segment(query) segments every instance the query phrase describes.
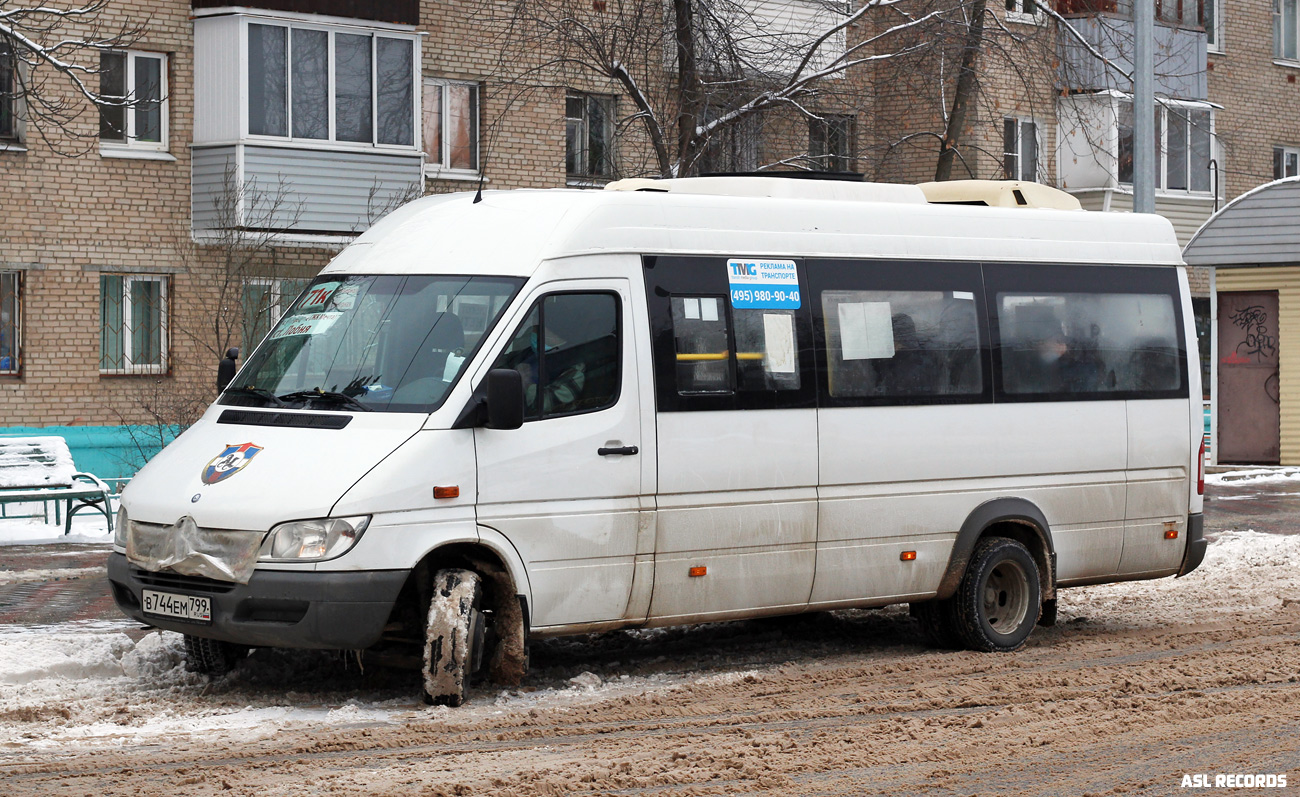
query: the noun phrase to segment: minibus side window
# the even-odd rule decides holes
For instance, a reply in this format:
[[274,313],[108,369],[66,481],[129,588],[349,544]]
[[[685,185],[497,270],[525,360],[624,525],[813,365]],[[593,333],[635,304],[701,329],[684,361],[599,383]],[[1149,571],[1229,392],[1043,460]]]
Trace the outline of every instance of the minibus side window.
[[996,296],[1003,389],[1007,394],[1145,394],[1178,391],[1181,379],[1178,328],[1172,296],[1165,294],[1110,293],[1019,293],[999,292]]
[[941,396],[980,396],[984,387],[980,363],[979,324],[974,293],[961,291],[828,290],[821,293],[828,367],[827,387],[831,397],[869,397],[910,399]]
[[674,296],[670,298],[676,361],[676,383],[678,392],[684,395],[697,394],[728,394],[734,391],[730,361],[730,340],[724,296]]
[[522,374],[525,392],[525,421],[597,411],[614,405],[618,400],[621,383],[621,340],[618,296],[611,293],[561,293],[545,296],[535,304],[492,368],[514,368]]
[[799,390],[800,382],[797,354],[799,350],[797,335],[797,327],[794,311],[778,309],[735,309],[736,369],[739,389],[746,391]]

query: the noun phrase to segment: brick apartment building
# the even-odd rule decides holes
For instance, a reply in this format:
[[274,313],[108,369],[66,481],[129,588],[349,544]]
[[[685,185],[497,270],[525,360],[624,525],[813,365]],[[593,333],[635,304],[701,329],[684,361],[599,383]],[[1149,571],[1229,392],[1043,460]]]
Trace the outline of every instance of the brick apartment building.
[[[608,179],[656,172],[641,126],[624,123],[634,108],[612,81],[582,78],[501,92],[503,52],[481,10],[493,5],[411,0],[270,0],[232,7],[215,0],[114,0],[107,22],[144,21],[143,34],[127,48],[100,53],[100,90],[142,100],[134,107],[84,115],[75,122],[82,151],[69,157],[24,127],[21,102],[0,101],[0,435],[50,427],[69,438],[80,466],[107,476],[128,475],[157,440],[212,401],[216,364],[227,345],[253,346],[297,292],[344,244],[392,206],[419,194],[473,189],[483,176],[490,188],[597,186]],[[1296,0],[1241,0],[1160,0],[1157,35],[1160,148],[1157,211],[1171,218],[1184,242],[1223,200],[1300,168]],[[1011,67],[990,65],[981,75],[981,101],[968,120],[960,177],[1029,179],[1060,186],[1095,211],[1131,208],[1132,109],[1128,86],[1097,55],[1123,68],[1132,51],[1130,0],[1065,0],[1056,7],[1079,35],[1069,36],[1032,0],[1003,0],[989,6],[1002,28],[1017,34]],[[937,150],[932,137],[917,146],[894,146],[903,132],[932,122],[944,109],[942,91],[921,103],[858,72],[843,79],[814,119],[779,109],[710,142],[696,170],[748,170],[779,162],[905,181],[931,179]],[[785,0],[796,22],[828,13],[810,0]],[[17,69],[0,51],[0,97],[15,84]],[[1195,292],[1209,296],[1205,272],[1194,273]],[[847,40],[869,35],[854,27]]]

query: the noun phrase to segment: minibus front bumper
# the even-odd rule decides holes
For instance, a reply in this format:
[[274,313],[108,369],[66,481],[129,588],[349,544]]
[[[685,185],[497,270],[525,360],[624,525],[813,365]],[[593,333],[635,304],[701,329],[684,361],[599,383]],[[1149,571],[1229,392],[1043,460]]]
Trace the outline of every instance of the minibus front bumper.
[[[185,576],[168,572],[154,573],[130,566],[124,554],[114,552],[108,557],[108,576],[117,606],[130,618],[161,629],[251,646],[329,649],[365,649],[378,641],[410,570],[331,572],[256,570],[246,585]],[[210,601],[210,622],[195,622],[144,612],[142,594],[145,589],[176,596],[206,598]]]

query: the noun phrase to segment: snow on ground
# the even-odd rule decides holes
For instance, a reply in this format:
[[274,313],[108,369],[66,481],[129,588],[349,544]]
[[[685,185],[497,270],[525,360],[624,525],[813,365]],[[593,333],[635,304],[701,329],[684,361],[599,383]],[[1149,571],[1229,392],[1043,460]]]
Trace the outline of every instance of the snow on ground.
[[[41,503],[4,504],[4,517],[0,517],[0,545],[15,544],[86,543],[104,543],[113,541],[104,514],[93,508],[82,509],[73,517],[71,533],[65,537],[61,514],[59,523],[55,523],[55,508],[52,501],[48,507],[49,524],[43,521]],[[117,496],[110,496],[113,513],[117,508]],[[37,515],[34,517],[18,517],[18,515]]]
[[1282,466],[1284,467],[1256,467],[1206,474],[1204,482],[1208,485],[1242,485],[1276,481],[1300,481],[1300,468]]
[[[495,715],[524,713],[534,708],[566,708],[641,693],[665,691],[686,684],[743,678],[754,672],[751,665],[738,666],[734,672],[653,672],[654,666],[630,664],[626,674],[582,673],[570,678],[553,678],[546,687],[477,695],[461,709],[425,708],[415,702],[416,679],[396,681],[339,665],[338,655],[306,651],[258,650],[232,675],[214,680],[185,670],[181,636],[168,632],[151,632],[135,643],[127,633],[137,627],[125,621],[0,627],[0,754],[51,748],[159,743],[185,735],[236,736],[242,740],[268,738],[283,729],[308,726],[357,727],[430,719],[469,721]],[[1300,598],[1300,537],[1235,531],[1220,534],[1211,545],[1202,568],[1187,577],[1072,589],[1061,593],[1061,622],[1087,616],[1092,628],[1162,626],[1171,623],[1211,622],[1240,610],[1269,610]],[[652,646],[664,629],[630,632]],[[800,656],[799,642],[789,642],[789,658]],[[905,611],[893,608],[897,622],[905,622]]]

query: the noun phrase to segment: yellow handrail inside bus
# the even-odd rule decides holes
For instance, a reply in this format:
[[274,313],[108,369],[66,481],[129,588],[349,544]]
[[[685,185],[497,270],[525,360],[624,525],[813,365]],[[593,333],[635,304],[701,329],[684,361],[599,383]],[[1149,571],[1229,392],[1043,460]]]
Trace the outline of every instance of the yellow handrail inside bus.
[[[730,355],[730,351],[726,351],[718,353],[677,353],[676,358],[678,362],[721,361],[727,359]],[[738,352],[736,356],[738,360],[761,360],[765,358],[765,353],[761,352]]]

